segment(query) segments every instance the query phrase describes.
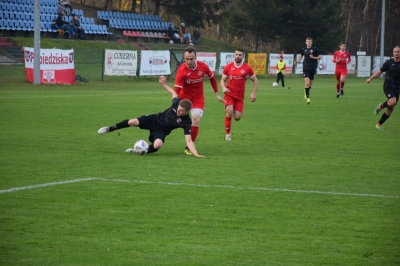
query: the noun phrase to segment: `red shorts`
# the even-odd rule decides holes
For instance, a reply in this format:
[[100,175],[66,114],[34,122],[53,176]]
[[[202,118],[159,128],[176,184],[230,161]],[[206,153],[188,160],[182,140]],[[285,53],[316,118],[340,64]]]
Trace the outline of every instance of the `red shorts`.
[[346,77],[347,75],[347,69],[343,70],[336,70],[335,74],[336,76],[336,80],[340,80],[340,78],[341,76]]
[[228,94],[227,93],[224,97],[225,103],[225,107],[229,105],[233,105],[233,110],[237,111],[243,114],[244,104],[243,100],[240,100],[236,98],[232,97]]

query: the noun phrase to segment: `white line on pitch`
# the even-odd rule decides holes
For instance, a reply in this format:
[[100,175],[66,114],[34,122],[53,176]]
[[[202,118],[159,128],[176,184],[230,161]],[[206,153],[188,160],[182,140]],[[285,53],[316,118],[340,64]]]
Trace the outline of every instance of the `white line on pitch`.
[[80,179],[68,180],[65,181],[55,182],[40,184],[27,186],[12,188],[4,190],[0,190],[0,194],[4,193],[20,191],[21,190],[25,190],[37,188],[53,186],[58,185],[73,183],[79,182],[86,181],[96,180],[96,178],[84,178]]
[[5,193],[44,187],[73,183],[98,180],[101,181],[124,182],[132,183],[155,184],[164,185],[187,186],[197,187],[218,188],[223,188],[245,190],[252,190],[271,191],[284,192],[305,193],[314,194],[337,195],[353,196],[362,197],[392,198],[399,199],[400,196],[395,196],[376,194],[351,193],[343,192],[316,191],[314,190],[302,190],[279,188],[251,187],[245,187],[226,185],[220,185],[198,184],[187,183],[171,182],[154,181],[136,180],[125,180],[117,179],[97,178],[92,177],[88,178],[83,178],[79,179],[48,183],[12,188],[5,190],[0,190],[0,194]]

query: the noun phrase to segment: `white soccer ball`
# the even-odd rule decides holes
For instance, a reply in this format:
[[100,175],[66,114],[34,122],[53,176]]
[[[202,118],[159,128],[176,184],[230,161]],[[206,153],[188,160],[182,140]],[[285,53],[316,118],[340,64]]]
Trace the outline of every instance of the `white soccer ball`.
[[149,148],[149,146],[147,142],[143,140],[138,140],[134,145],[134,149],[137,154],[143,155],[147,153]]
[[169,43],[172,44],[174,43],[173,40],[170,40]]
[[273,82],[272,85],[274,88],[278,87],[278,83],[277,82]]

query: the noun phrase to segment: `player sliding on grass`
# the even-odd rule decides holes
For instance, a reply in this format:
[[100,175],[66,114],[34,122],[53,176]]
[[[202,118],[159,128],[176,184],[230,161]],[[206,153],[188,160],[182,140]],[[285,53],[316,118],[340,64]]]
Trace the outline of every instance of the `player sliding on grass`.
[[244,53],[243,49],[236,49],[234,55],[234,61],[225,66],[223,71],[223,75],[220,84],[224,93],[225,109],[226,116],[224,121],[226,134],[225,140],[231,141],[231,121],[233,116],[236,121],[239,121],[241,119],[244,107],[245,84],[248,76],[253,82],[253,89],[250,95],[250,101],[255,103],[256,99],[256,94],[258,87],[258,80],[253,70],[249,65],[244,62]]
[[[178,97],[176,92],[168,86],[166,84],[166,76],[160,76],[159,81],[162,86],[172,95],[172,105],[163,112],[150,115],[144,115],[138,118],[124,120],[110,127],[103,127],[98,130],[98,133],[102,135],[113,131],[134,126],[143,129],[150,130],[149,140],[152,144],[150,145],[147,153],[157,152],[161,148],[165,141],[166,136],[170,134],[172,130],[179,128],[183,128],[187,147],[189,148],[192,154],[198,157],[204,157],[203,155],[199,155],[191,138],[191,126],[192,122],[189,113],[192,108],[192,102],[186,99],[180,100]],[[131,154],[135,152],[133,148],[130,148],[125,151]]]
[[343,97],[344,93],[344,87],[345,81],[347,74],[347,64],[351,63],[351,58],[350,53],[346,51],[346,45],[345,43],[341,43],[340,48],[341,49],[335,52],[333,57],[332,62],[336,64],[335,73],[337,83],[336,84],[336,90],[337,94],[336,97],[339,98],[341,94]]
[[386,102],[379,104],[377,108],[373,111],[376,116],[384,108],[388,108],[381,117],[381,118],[376,125],[376,129],[383,130],[382,124],[389,118],[395,107],[399,99],[400,89],[400,46],[396,46],[393,50],[393,58],[385,62],[380,69],[374,73],[371,77],[366,80],[368,84],[371,80],[379,76],[384,72],[386,72],[385,81],[383,86],[383,90],[385,94],[388,99]]

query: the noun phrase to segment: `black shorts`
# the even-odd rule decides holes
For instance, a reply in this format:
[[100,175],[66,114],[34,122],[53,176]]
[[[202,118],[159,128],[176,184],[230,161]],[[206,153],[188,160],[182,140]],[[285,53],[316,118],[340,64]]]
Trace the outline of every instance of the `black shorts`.
[[139,122],[139,128],[141,129],[145,129],[150,131],[150,134],[148,140],[153,144],[156,139],[161,139],[164,144],[165,140],[165,139],[168,134],[157,124],[157,117],[156,113],[151,115],[145,115],[138,118]]
[[400,85],[396,84],[389,83],[384,81],[383,90],[385,94],[388,99],[391,98],[396,97],[396,102],[398,102],[399,98],[400,89]]
[[303,77],[305,78],[309,78],[310,80],[314,80],[314,78],[316,71],[315,69],[303,69]]

